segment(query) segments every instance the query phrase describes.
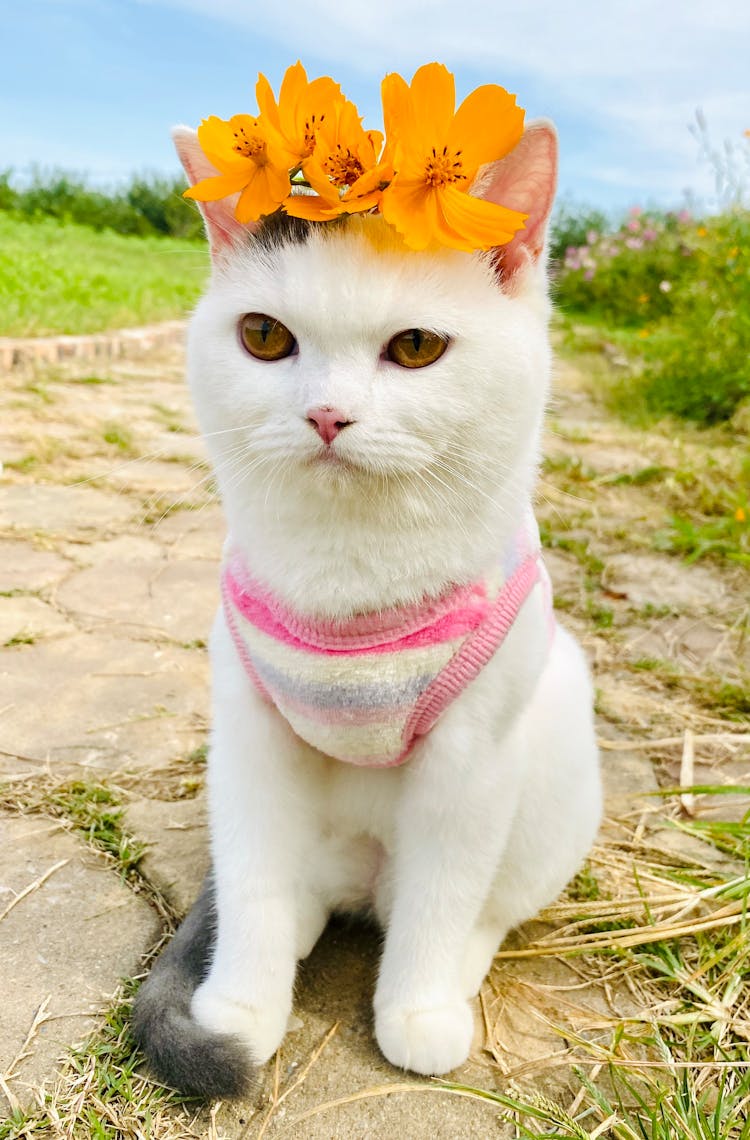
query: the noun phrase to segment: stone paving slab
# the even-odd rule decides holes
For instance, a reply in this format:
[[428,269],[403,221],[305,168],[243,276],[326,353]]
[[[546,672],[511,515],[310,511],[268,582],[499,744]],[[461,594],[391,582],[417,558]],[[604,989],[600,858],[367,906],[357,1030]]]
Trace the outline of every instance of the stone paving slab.
[[124,821],[127,832],[148,845],[146,853],[138,868],[166,899],[180,917],[185,916],[195,900],[209,867],[207,815],[204,795],[195,798],[171,801],[137,798],[127,804],[124,815]]
[[138,510],[133,503],[120,496],[102,491],[90,486],[74,486],[18,484],[4,487],[0,502],[0,528],[22,532],[41,532],[55,536],[87,535],[94,531],[99,535],[131,520]]
[[[60,1057],[73,1041],[83,1040],[96,1026],[96,1013],[108,1004],[121,978],[137,971],[143,946],[156,939],[161,925],[154,909],[119,880],[105,862],[59,826],[38,816],[16,817],[0,813],[0,1007],[3,1011],[0,1038],[0,1073],[7,1073],[16,1057],[23,1053],[6,1084],[21,1103],[29,1103],[33,1086],[51,1078]],[[37,1014],[46,1001],[46,1019],[26,1047],[25,1042]],[[36,882],[41,884],[23,897],[23,892]]]
[[56,635],[75,632],[76,626],[56,609],[38,598],[26,596],[0,597],[0,646],[22,642],[31,643],[41,638]]
[[30,591],[42,589],[62,579],[71,568],[71,564],[67,559],[52,551],[37,548],[28,542],[20,540],[0,539],[0,594],[21,590]]
[[191,559],[166,560],[162,552],[153,560],[135,557],[121,558],[114,557],[71,575],[56,593],[57,602],[89,629],[118,627],[122,631],[130,630],[145,636],[176,641],[181,644],[204,642],[219,601],[219,589],[216,566],[212,561]]
[[0,719],[0,749],[45,763],[50,761],[64,772],[75,765],[93,776],[99,771],[159,768],[190,752],[203,741],[208,710],[208,669],[205,651],[131,638],[97,629],[96,633],[79,632],[60,638],[4,650],[0,664],[3,715]]

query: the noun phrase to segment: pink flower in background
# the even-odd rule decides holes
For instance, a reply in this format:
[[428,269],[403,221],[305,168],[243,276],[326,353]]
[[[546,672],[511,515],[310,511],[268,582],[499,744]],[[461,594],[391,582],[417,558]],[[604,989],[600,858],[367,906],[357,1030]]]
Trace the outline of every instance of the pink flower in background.
[[633,237],[625,238],[625,243],[624,243],[627,248],[635,251],[643,249],[643,243],[642,239]]
[[629,209],[629,213],[632,218],[637,218],[643,213],[643,209],[639,206],[634,206]]
[[643,230],[642,236],[643,240],[647,242],[651,242],[655,240],[658,236],[658,231],[652,227],[649,227]]
[[635,218],[627,223],[627,229],[632,232],[636,233],[640,231],[641,226],[640,222]]
[[584,273],[584,281],[588,281],[592,280],[595,274],[595,270],[592,268],[588,268]]
[[594,230],[589,230],[586,237],[589,245],[595,244],[600,236],[598,232]]
[[686,209],[682,209],[677,215],[677,218],[680,223],[685,224],[689,223],[693,219],[690,211]]

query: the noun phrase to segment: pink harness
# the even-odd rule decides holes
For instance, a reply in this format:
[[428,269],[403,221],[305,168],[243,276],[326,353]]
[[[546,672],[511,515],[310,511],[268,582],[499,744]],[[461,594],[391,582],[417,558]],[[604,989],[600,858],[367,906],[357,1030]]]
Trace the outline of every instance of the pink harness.
[[223,601],[228,624],[247,673],[261,694],[275,705],[299,737],[326,755],[361,766],[388,767],[403,763],[417,738],[429,732],[443,711],[476,676],[501,645],[536,582],[543,582],[552,629],[551,593],[539,546],[536,524],[532,522],[519,535],[505,562],[479,583],[454,588],[441,597],[416,606],[400,607],[343,621],[313,620],[293,613],[252,579],[239,552],[229,553],[222,574]]

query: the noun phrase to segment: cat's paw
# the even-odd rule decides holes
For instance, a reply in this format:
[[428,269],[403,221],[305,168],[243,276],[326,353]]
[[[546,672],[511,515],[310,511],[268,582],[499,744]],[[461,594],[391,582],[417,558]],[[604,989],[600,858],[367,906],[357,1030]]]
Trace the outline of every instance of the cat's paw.
[[409,1009],[401,1007],[387,1007],[376,1011],[375,1024],[376,1037],[382,1053],[393,1065],[425,1075],[440,1075],[451,1071],[466,1060],[471,1046],[474,1026],[472,1010],[467,1002],[458,1000],[435,1007],[422,1009]]
[[203,983],[194,993],[191,1007],[193,1018],[204,1028],[216,1033],[238,1037],[247,1047],[254,1063],[263,1064],[272,1057],[283,1040],[287,1027],[290,1010],[277,1005],[272,1007],[248,1005],[224,996],[208,983]]

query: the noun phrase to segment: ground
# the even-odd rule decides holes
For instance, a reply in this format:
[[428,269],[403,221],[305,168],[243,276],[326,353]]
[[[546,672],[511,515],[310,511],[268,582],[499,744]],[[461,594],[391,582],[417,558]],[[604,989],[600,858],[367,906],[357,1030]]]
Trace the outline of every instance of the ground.
[[[334,923],[303,968],[290,1033],[253,1098],[240,1106],[182,1103],[152,1084],[126,1039],[131,986],[194,897],[206,865],[204,779],[208,705],[207,635],[215,605],[223,520],[184,389],[182,351],[162,348],[139,360],[99,364],[95,373],[43,364],[4,375],[0,400],[0,632],[0,970],[3,1010],[0,1057],[0,1136],[179,1137],[501,1137],[513,1134],[500,1105],[394,1071],[377,1053],[369,1014],[379,936],[365,926]],[[594,669],[608,812],[589,865],[560,902],[505,943],[478,1002],[475,1048],[455,1079],[464,1086],[518,1096],[545,1094],[574,1114],[585,1095],[573,1065],[596,1082],[606,1068],[615,1032],[627,1025],[631,1059],[645,1056],[654,1044],[638,1028],[661,1023],[670,994],[630,947],[737,925],[743,904],[722,887],[742,873],[731,841],[705,843],[699,826],[713,819],[740,820],[748,800],[680,792],[678,785],[747,786],[750,769],[746,687],[750,658],[747,569],[728,561],[691,564],[659,548],[674,471],[718,465],[716,437],[629,428],[606,413],[583,369],[569,361],[560,365],[538,501],[560,618],[582,639]],[[743,1001],[724,989],[720,1009],[708,989],[700,999],[727,1042],[748,1033]]]

